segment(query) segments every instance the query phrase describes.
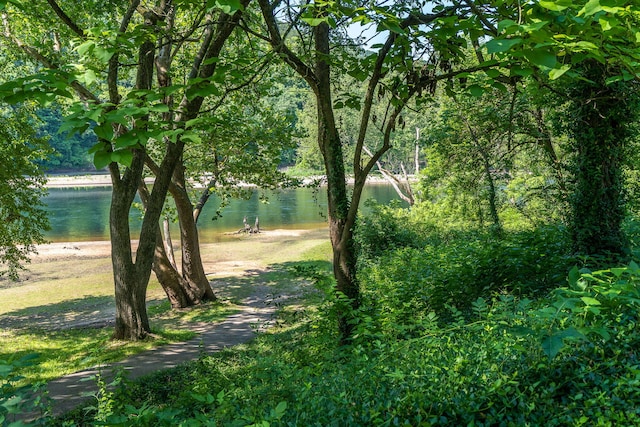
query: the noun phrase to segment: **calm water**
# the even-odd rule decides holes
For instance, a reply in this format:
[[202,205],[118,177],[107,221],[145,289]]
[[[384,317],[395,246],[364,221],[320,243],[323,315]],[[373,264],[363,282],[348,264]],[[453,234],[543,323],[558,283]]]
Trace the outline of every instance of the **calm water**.
[[[266,191],[254,190],[249,200],[234,200],[222,210],[222,217],[214,219],[221,200],[212,196],[200,217],[198,225],[202,242],[220,241],[225,232],[234,231],[242,228],[243,217],[247,216],[249,224],[253,225],[257,215],[262,229],[290,228],[314,228],[326,226],[326,187],[316,190],[305,188],[274,191]],[[82,187],[80,188],[51,188],[45,202],[48,207],[51,229],[46,235],[50,241],[76,241],[109,240],[109,207],[112,187]],[[382,184],[366,186],[362,200],[374,199],[381,203],[386,203],[398,197],[391,186]],[[139,225],[140,213],[135,212],[131,215],[134,231]],[[260,201],[266,197],[266,202]]]

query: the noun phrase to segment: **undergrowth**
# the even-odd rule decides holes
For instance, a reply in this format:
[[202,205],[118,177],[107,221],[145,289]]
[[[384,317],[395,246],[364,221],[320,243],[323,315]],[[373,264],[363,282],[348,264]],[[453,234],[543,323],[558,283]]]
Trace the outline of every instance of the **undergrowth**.
[[133,384],[122,379],[112,392],[104,392],[88,410],[77,410],[52,425],[195,426],[541,426],[640,426],[640,337],[637,314],[640,304],[640,268],[635,261],[570,257],[563,228],[551,227],[507,233],[501,239],[477,230],[455,231],[424,224],[414,226],[408,213],[388,210],[379,222],[363,219],[359,224],[360,274],[363,296],[361,309],[354,314],[355,332],[350,345],[340,346],[335,325],[336,296],[327,262],[288,263],[287,271],[317,289],[303,306],[282,307],[277,325],[248,344],[207,355],[172,370],[159,372]]

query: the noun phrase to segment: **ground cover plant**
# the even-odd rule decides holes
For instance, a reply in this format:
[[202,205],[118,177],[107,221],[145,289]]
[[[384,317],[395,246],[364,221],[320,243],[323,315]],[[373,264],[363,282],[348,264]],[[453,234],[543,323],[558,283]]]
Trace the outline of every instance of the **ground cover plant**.
[[[125,379],[111,392],[106,391],[92,406],[53,421],[54,425],[227,425],[231,426],[306,425],[450,425],[554,425],[640,425],[640,409],[637,312],[640,301],[640,267],[634,262],[571,257],[565,250],[566,234],[562,228],[547,228],[507,233],[501,242],[478,232],[423,227],[410,241],[413,247],[390,245],[375,257],[365,258],[361,274],[363,303],[355,317],[354,338],[348,345],[340,345],[340,335],[331,327],[336,317],[333,282],[326,256],[299,261],[272,265],[273,275],[268,281],[278,281],[288,276],[314,284],[293,305],[281,307],[277,326],[250,342],[129,384]],[[393,219],[409,225],[407,212],[388,212],[385,222],[377,225],[371,218],[361,220],[366,229],[359,237],[363,246],[379,227],[394,228]],[[244,287],[251,279],[238,278],[234,285]],[[618,264],[610,268],[593,267],[606,262]],[[406,227],[402,227],[401,240],[407,238]],[[445,269],[445,256],[453,260]],[[463,294],[464,287],[470,287],[469,296]]]

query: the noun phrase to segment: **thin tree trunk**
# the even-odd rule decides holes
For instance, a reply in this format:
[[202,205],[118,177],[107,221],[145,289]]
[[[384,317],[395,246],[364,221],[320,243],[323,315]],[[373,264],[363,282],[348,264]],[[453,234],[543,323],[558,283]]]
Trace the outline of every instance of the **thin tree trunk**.
[[175,258],[173,245],[171,236],[169,219],[165,217],[162,222],[163,224],[163,230],[161,238],[163,242],[164,248],[163,248],[167,258],[171,266],[177,271],[177,264]]
[[480,149],[483,160],[484,173],[488,191],[489,211],[492,223],[493,232],[498,236],[502,235],[502,227],[497,208],[497,199],[495,185],[491,172],[490,164],[487,153]]
[[191,287],[197,289],[199,298],[204,301],[214,301],[217,299],[205,274],[200,251],[199,238],[198,232],[193,212],[193,206],[185,189],[184,180],[178,185],[172,185],[170,190],[175,202],[178,215],[181,239],[182,267],[182,277],[189,283]]
[[330,80],[330,67],[326,59],[329,55],[329,26],[324,22],[314,28],[316,48],[318,55],[316,62],[316,74],[318,81],[316,97],[318,113],[318,141],[324,160],[328,186],[328,213],[330,236],[333,252],[333,269],[336,280],[336,290],[341,294],[347,297],[349,304],[345,307],[338,307],[338,321],[342,342],[346,343],[351,336],[353,331],[352,312],[360,307],[360,296],[359,285],[356,278],[356,257],[353,245],[352,230],[345,227],[349,213],[349,200],[347,191],[342,146],[337,130],[333,113]]

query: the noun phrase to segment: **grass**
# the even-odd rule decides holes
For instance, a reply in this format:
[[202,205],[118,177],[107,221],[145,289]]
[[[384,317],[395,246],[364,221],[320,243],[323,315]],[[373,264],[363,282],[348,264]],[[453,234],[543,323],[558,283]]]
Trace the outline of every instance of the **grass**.
[[72,372],[100,364],[122,360],[131,355],[169,343],[189,340],[197,334],[191,330],[194,324],[218,322],[239,310],[235,304],[253,293],[256,286],[267,286],[271,297],[275,300],[277,295],[297,293],[301,280],[292,277],[287,262],[295,262],[318,256],[326,260],[331,250],[324,229],[299,236],[292,235],[280,236],[242,236],[220,244],[203,244],[202,251],[206,270],[213,279],[214,290],[222,299],[223,303],[213,303],[189,309],[172,310],[158,282],[153,278],[148,289],[148,309],[153,335],[146,340],[132,343],[111,340],[112,326],[59,329],[60,325],[80,319],[106,318],[112,318],[106,310],[113,309],[113,286],[108,256],[34,262],[19,283],[0,282],[0,347],[0,360],[15,360],[26,354],[39,352],[40,358],[36,366],[29,367],[20,372],[25,378],[25,382],[47,381]]

